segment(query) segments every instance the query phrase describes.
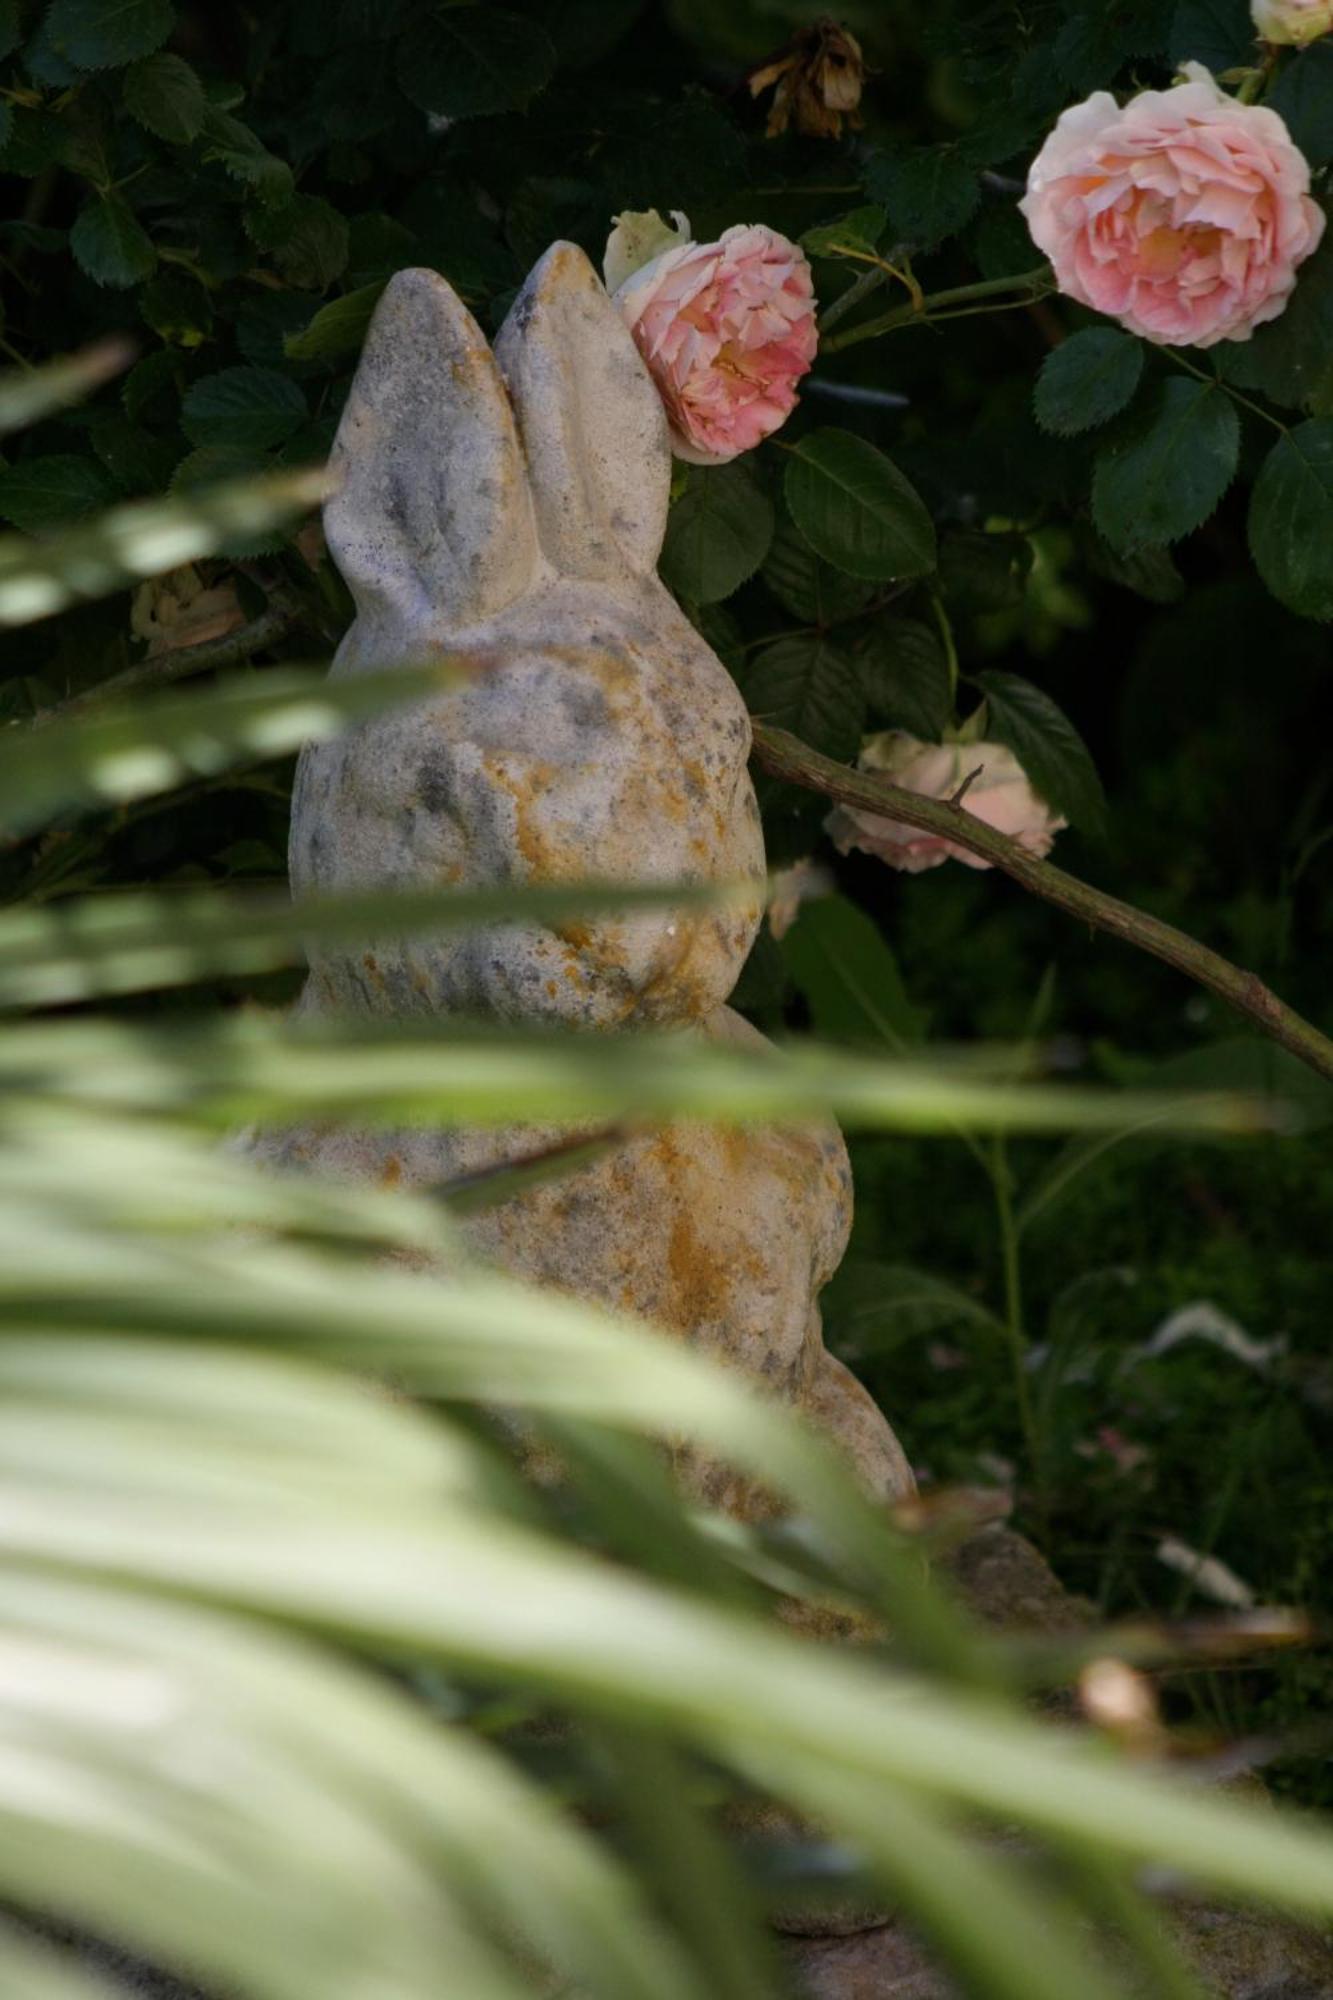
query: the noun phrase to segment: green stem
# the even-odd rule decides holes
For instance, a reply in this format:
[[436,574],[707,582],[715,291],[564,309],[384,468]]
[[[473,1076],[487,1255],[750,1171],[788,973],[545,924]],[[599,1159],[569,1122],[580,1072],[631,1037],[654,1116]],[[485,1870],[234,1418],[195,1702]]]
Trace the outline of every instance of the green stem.
[[1076,919],[1149,953],[1214,993],[1322,1077],[1333,1079],[1333,1040],[1281,1000],[1262,980],[1168,923],[1095,888],[1030,853],[962,808],[910,792],[871,772],[860,772],[821,755],[787,732],[756,721],[753,728],[755,758],[769,774],[823,794],[843,804],[885,816],[963,846]]
[[1019,1236],[1015,1221],[1012,1197],[1012,1179],[1004,1138],[998,1134],[992,1143],[988,1165],[999,1227],[1004,1293],[1004,1328],[1010,1355],[1016,1401],[1030,1474],[1039,1493],[1042,1483],[1042,1459],[1039,1434],[1027,1368],[1028,1342],[1024,1327]]
[[1012,303],[1030,304],[1053,288],[1053,281],[1049,266],[1044,264],[1029,272],[1008,277],[982,281],[949,289],[924,297],[919,307],[913,303],[898,307],[874,320],[867,321],[827,338],[822,344],[824,352],[833,352],[912,324],[928,323],[937,311],[1018,294]]
[[959,672],[959,661],[952,626],[938,590],[931,588],[929,594],[932,611],[939,632],[948,670],[951,711],[956,701]]
[[1188,373],[1211,387],[1221,388],[1233,401],[1247,409],[1284,435],[1288,433],[1289,426],[1238,391],[1221,377],[1199,367],[1187,360],[1178,350],[1167,347],[1166,351],[1174,363]]

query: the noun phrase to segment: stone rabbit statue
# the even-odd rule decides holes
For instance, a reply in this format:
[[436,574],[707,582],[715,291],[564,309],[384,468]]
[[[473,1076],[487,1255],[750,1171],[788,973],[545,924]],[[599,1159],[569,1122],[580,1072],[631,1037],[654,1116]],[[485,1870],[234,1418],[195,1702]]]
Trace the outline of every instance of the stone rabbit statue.
[[[754,882],[749,906],[657,908],[550,927],[528,922],[313,952],[303,1008],[404,1016],[443,1013],[598,1030],[676,1026],[722,1042],[760,1039],[726,1004],[761,919],[765,854],[748,768],[749,720],[733,681],[656,576],[672,471],[665,413],[631,337],[582,251],[559,242],[538,262],[491,348],[446,281],[427,269],[399,272],[379,302],[333,450],[339,489],[325,510],[329,546],[358,606],[332,673],[360,674],[465,648],[491,663],[477,675],[302,754],[294,798],[290,875],[298,892],[619,880],[649,883]],[[850,1175],[839,1131],[830,1123],[758,1133],[669,1124],[467,1220],[476,1254],[523,1278],[640,1314],[749,1371],[840,1439],[867,1486],[887,1498],[911,1489],[908,1464],[876,1405],[822,1343],[816,1296],[842,1257],[850,1221]],[[441,1184],[535,1150],[567,1134],[529,1126],[501,1131],[299,1132],[265,1135],[254,1146],[269,1160],[392,1185]],[[679,1462],[693,1491],[746,1517],[764,1511],[765,1498],[719,1465]]]

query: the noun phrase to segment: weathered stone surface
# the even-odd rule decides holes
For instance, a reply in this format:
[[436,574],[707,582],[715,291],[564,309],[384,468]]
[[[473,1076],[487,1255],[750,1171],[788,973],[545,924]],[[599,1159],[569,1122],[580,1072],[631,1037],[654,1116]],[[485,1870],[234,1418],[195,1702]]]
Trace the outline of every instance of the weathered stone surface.
[[[298,891],[549,884],[599,878],[637,883],[751,883],[753,894],[723,909],[663,908],[553,926],[522,922],[313,953],[303,1007],[399,1016],[448,1013],[599,1029],[669,1025],[717,1039],[758,1039],[726,1005],[762,911],[764,854],[748,764],[750,724],[734,682],[656,577],[671,475],[662,403],[625,327],[581,251],[557,243],[536,266],[491,349],[448,285],[431,271],[400,272],[378,306],[333,450],[341,488],[325,510],[329,544],[359,611],[334,663],[337,676],[464,651],[483,665],[463,682],[302,755],[293,806],[290,873]],[[870,1490],[887,1498],[911,1489],[911,1469],[880,1411],[823,1345],[816,1296],[843,1254],[850,1220],[850,1178],[840,1134],[829,1124],[741,1133],[679,1123],[644,1133],[559,1180],[516,1195],[464,1225],[473,1252],[515,1274],[644,1317],[754,1375],[841,1440]],[[278,1133],[251,1142],[273,1164],[410,1187],[449,1183],[569,1136],[547,1126],[493,1131]],[[752,1518],[772,1504],[754,1485],[677,1450],[680,1475],[701,1497]]]

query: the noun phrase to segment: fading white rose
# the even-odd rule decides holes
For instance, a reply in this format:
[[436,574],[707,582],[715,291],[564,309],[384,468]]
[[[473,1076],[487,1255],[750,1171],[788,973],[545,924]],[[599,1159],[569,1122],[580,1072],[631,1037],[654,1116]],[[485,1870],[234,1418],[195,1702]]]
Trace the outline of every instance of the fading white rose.
[[[930,799],[949,800],[974,772],[961,801],[962,809],[1040,858],[1049,852],[1056,833],[1068,824],[1034,790],[1010,748],[991,742],[927,744],[903,731],[890,730],[865,740],[856,768],[882,775],[904,789]],[[857,847],[908,873],[924,872],[952,857],[975,869],[987,869],[993,864],[948,839],[859,808],[837,806],[825,822],[826,829],[841,853]]]
[[1266,42],[1303,47],[1333,29],[1333,0],[1251,0],[1251,14],[1257,33]]

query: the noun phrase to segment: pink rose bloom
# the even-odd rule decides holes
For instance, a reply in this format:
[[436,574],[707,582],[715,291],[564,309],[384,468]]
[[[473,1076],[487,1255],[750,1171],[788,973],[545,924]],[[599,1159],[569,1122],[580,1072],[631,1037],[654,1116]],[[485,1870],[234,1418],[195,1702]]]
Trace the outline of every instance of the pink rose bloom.
[[[888,731],[866,739],[856,768],[881,774],[907,790],[932,799],[951,799],[971,772],[977,772],[961,800],[963,809],[1040,858],[1049,852],[1056,832],[1068,824],[1036,794],[1010,749],[997,743],[927,745],[904,731]],[[992,864],[949,840],[859,808],[837,806],[824,825],[841,853],[857,847],[908,873],[923,872],[953,858],[975,869],[988,869]]]
[[784,422],[796,404],[796,384],[812,365],[817,347],[813,286],[808,262],[799,248],[764,225],[732,226],[713,244],[683,243],[654,257],[620,283],[613,296],[664,400],[676,455],[696,464],[721,464],[756,446]]
[[1151,341],[1205,347],[1224,339],[1247,340],[1256,325],[1279,316],[1295,283],[1296,268],[1319,244],[1326,218],[1309,194],[1309,167],[1277,113],[1228,98],[1199,64],[1187,64],[1188,82],[1165,91],[1145,91],[1121,108],[1108,92],[1098,92],[1063,113],[1032,165],[1022,208],[1035,244],[1051,259],[1059,289]]
[[1258,34],[1269,43],[1303,46],[1328,33],[1333,26],[1333,0],[1252,0],[1251,15]]

